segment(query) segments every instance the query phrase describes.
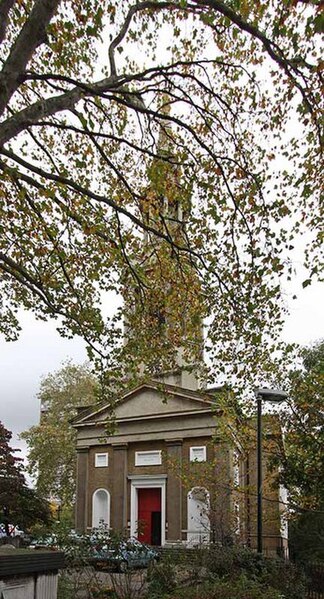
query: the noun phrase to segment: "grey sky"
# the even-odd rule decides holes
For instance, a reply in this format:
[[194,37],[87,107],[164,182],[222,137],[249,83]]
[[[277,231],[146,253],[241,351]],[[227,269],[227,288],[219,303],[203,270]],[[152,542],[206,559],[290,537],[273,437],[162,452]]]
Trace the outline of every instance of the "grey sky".
[[17,435],[37,422],[39,417],[39,402],[36,396],[39,386],[41,376],[58,369],[63,360],[69,358],[78,363],[84,362],[87,358],[84,342],[80,339],[67,340],[61,337],[56,330],[54,321],[46,323],[37,320],[30,314],[23,312],[21,320],[23,328],[18,341],[9,343],[0,338],[0,377],[1,383],[0,406],[0,419],[8,430],[14,431],[13,446],[20,447],[25,454],[25,443],[17,440]]

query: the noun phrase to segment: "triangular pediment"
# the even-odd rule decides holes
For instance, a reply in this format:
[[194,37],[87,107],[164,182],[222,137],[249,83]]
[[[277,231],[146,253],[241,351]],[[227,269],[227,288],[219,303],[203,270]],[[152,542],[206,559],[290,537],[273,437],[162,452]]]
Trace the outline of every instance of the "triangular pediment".
[[[115,405],[114,415],[117,422],[127,420],[140,419],[186,414],[194,412],[210,411],[212,406],[212,402],[209,397],[204,394],[199,392],[181,388],[171,385],[163,385],[152,382],[153,383],[144,384],[123,394],[118,400]],[[111,416],[112,412],[110,404],[103,403],[95,408],[90,409],[80,413],[74,420],[72,424],[76,427],[88,425],[107,421]]]

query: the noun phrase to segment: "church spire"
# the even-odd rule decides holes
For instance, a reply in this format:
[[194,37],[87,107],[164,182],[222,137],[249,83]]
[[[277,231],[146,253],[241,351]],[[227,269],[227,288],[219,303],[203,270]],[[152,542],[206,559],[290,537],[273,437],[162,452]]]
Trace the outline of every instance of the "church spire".
[[[177,140],[177,135],[171,121],[166,118],[160,118],[158,134],[156,144],[156,153],[147,169],[148,184],[143,194],[140,209],[145,221],[149,223],[155,228],[164,232],[168,232],[175,240],[185,243],[184,227],[190,215],[191,203],[191,184],[182,175],[183,147]],[[169,95],[164,94],[158,114],[168,117],[171,112],[171,104]]]
[[[140,289],[132,293],[127,289],[125,329],[126,334],[125,343],[138,357],[141,364],[141,371],[165,382],[194,389],[199,386],[197,372],[203,361],[202,303],[199,277],[191,261],[185,252],[178,256],[170,243],[148,233],[142,245],[142,253],[138,260],[138,265],[147,285],[143,293]],[[181,157],[182,146],[177,143],[176,133],[168,119],[161,119],[156,145],[156,154],[148,168],[147,174],[149,183],[143,195],[143,201],[140,208],[145,220],[154,228],[166,232],[180,245],[184,246],[186,242],[185,228],[190,212],[191,190],[182,176]],[[166,116],[170,116],[170,99],[165,95],[159,113]]]

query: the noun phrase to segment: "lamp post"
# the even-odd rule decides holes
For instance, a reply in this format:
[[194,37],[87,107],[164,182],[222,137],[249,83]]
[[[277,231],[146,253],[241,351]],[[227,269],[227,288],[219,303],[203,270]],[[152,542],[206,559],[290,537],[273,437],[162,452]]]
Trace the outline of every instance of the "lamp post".
[[262,528],[262,401],[267,401],[279,404],[287,399],[287,394],[281,390],[274,390],[266,388],[259,388],[255,390],[255,394],[257,402],[257,549],[258,553],[262,553],[263,549]]

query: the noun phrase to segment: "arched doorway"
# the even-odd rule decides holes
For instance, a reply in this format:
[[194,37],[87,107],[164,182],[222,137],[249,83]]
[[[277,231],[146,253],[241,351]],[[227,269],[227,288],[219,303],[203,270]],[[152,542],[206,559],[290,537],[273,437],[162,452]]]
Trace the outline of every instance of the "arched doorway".
[[98,489],[93,493],[92,504],[92,528],[102,528],[109,529],[110,525],[110,495],[108,491],[104,489]]
[[202,487],[195,487],[188,492],[187,499],[187,543],[190,545],[194,545],[204,543],[208,543],[210,539],[210,520],[209,516],[210,508],[210,500],[208,491]]

